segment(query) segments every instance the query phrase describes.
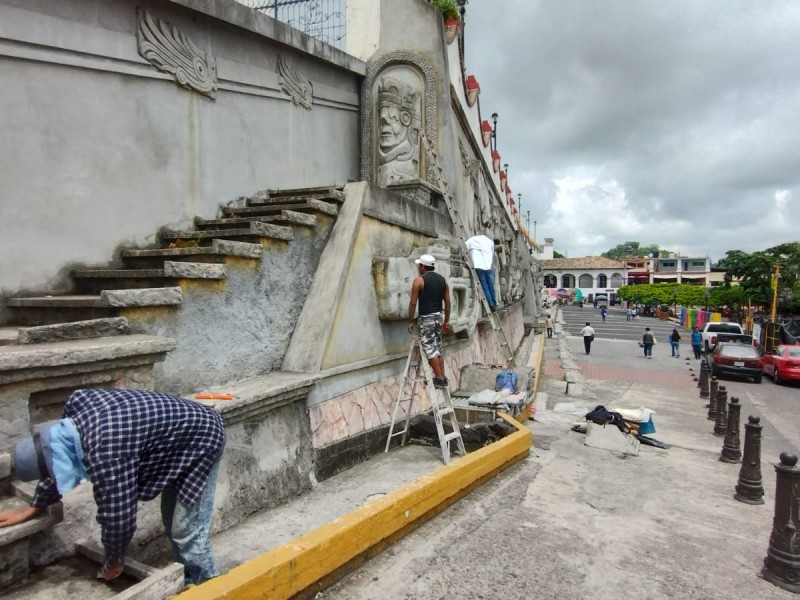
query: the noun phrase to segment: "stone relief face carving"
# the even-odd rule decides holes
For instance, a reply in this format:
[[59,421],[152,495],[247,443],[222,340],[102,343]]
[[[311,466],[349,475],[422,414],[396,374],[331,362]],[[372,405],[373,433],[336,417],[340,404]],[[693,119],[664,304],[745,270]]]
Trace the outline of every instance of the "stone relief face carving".
[[402,321],[406,320],[412,282],[418,273],[413,259],[423,253],[429,253],[436,257],[437,261],[436,271],[446,278],[450,290],[451,308],[450,328],[455,332],[473,329],[476,325],[480,306],[475,295],[475,284],[472,280],[467,268],[453,264],[450,250],[439,247],[414,249],[410,257],[377,257],[373,259],[373,279],[378,306],[379,318],[385,321]]
[[378,171],[378,184],[383,186],[408,181],[419,178],[419,137],[421,122],[421,93],[412,86],[390,75],[385,75],[378,80],[378,149],[377,153]]

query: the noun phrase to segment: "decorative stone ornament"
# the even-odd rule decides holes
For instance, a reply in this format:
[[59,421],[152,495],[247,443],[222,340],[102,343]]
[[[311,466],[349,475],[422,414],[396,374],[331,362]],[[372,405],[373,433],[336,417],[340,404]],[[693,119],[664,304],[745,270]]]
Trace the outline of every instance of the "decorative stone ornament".
[[469,107],[473,107],[476,102],[480,93],[480,87],[477,80],[473,74],[467,77],[465,84],[466,96],[466,100]]
[[507,178],[505,173],[504,171],[500,171],[499,178],[500,176],[500,189],[501,191],[505,191],[507,182]]
[[481,126],[482,140],[484,147],[488,147],[490,143],[492,135],[493,129],[491,124],[487,120],[483,120]]
[[760,467],[761,434],[762,428],[759,417],[749,416],[748,421],[745,425],[745,437],[742,464],[739,475],[734,498],[741,502],[754,505],[764,504],[764,492]]
[[461,29],[461,21],[458,19],[447,19],[445,22],[444,34],[445,40],[448,45],[451,44],[460,33]]
[[800,593],[800,537],[797,532],[800,527],[800,471],[797,467],[797,456],[783,452],[780,456],[780,463],[775,465],[776,480],[775,506],[772,530],[762,572],[765,579],[782,588],[795,593]]
[[388,74],[379,79],[378,87],[379,133],[377,154],[378,162],[378,183],[382,186],[406,182],[419,178],[420,151],[419,140],[421,121],[420,92],[411,85],[406,84]]
[[145,9],[137,6],[137,41],[139,54],[159,70],[171,74],[180,86],[207,96],[214,99],[217,89],[217,70],[215,56],[200,50],[186,35],[170,24],[153,16]]
[[492,163],[493,169],[495,173],[499,171],[501,159],[501,157],[498,151],[494,150],[493,152],[492,150]]
[[302,76],[297,69],[289,64],[282,56],[278,55],[277,62],[277,72],[279,76],[278,84],[282,91],[292,98],[293,103],[309,110],[312,109],[313,87],[310,81]]
[[432,147],[436,150],[438,137],[437,124],[437,72],[425,55],[412,51],[400,50],[385,54],[370,60],[367,66],[367,76],[362,89],[362,108],[361,113],[362,151],[361,178],[384,187],[391,185],[408,184],[421,180],[435,185],[433,170],[427,168],[425,157],[420,154],[419,135],[414,136],[413,131],[424,132]]

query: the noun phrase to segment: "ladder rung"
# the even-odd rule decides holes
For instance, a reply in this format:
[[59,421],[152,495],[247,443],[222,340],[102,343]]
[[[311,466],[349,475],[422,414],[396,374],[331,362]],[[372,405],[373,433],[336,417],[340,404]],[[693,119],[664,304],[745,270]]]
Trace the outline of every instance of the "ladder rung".
[[390,438],[396,436],[405,434],[408,430],[409,429],[402,429],[404,430],[393,433],[389,436]]
[[440,417],[445,416],[451,414],[455,415],[455,412],[453,408],[449,407],[444,407],[446,408],[437,409],[436,411],[436,415]]
[[448,434],[444,435],[443,440],[444,442],[448,442],[452,440],[457,439],[461,437],[460,431],[455,431]]

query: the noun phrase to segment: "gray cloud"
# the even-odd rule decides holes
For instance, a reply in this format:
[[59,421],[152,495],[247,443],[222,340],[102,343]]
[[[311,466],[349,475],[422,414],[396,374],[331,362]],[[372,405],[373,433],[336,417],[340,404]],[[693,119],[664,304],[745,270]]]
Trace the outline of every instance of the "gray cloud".
[[[720,258],[731,248],[753,250],[800,238],[791,224],[800,223],[800,110],[800,3],[732,0],[605,1],[472,0],[466,11],[467,72],[476,74],[481,84],[482,113],[499,112],[498,143],[503,159],[511,165],[510,184],[538,222],[538,237],[551,236],[573,256],[599,253],[629,238]],[[594,212],[591,233],[570,225],[571,211]],[[567,202],[564,182],[590,178],[585,187],[568,185],[581,199]],[[640,238],[629,236],[639,228]]]

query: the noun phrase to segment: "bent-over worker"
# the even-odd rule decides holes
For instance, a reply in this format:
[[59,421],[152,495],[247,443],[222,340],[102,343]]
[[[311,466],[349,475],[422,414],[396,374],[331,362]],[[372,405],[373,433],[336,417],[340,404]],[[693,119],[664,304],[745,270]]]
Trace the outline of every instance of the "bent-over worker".
[[149,391],[116,389],[82,389],[72,393],[66,403],[62,419],[17,443],[14,452],[15,474],[22,481],[39,480],[30,509],[0,512],[0,527],[15,525],[34,517],[84,480],[92,481],[98,521],[101,527],[106,559],[97,576],[110,581],[119,577],[124,568],[124,555],[136,529],[137,502],[151,500],[160,494],[163,525],[172,545],[174,559],[183,564],[186,583],[199,583],[218,575],[209,538],[218,468],[226,440],[222,417],[212,408],[184,398]]

